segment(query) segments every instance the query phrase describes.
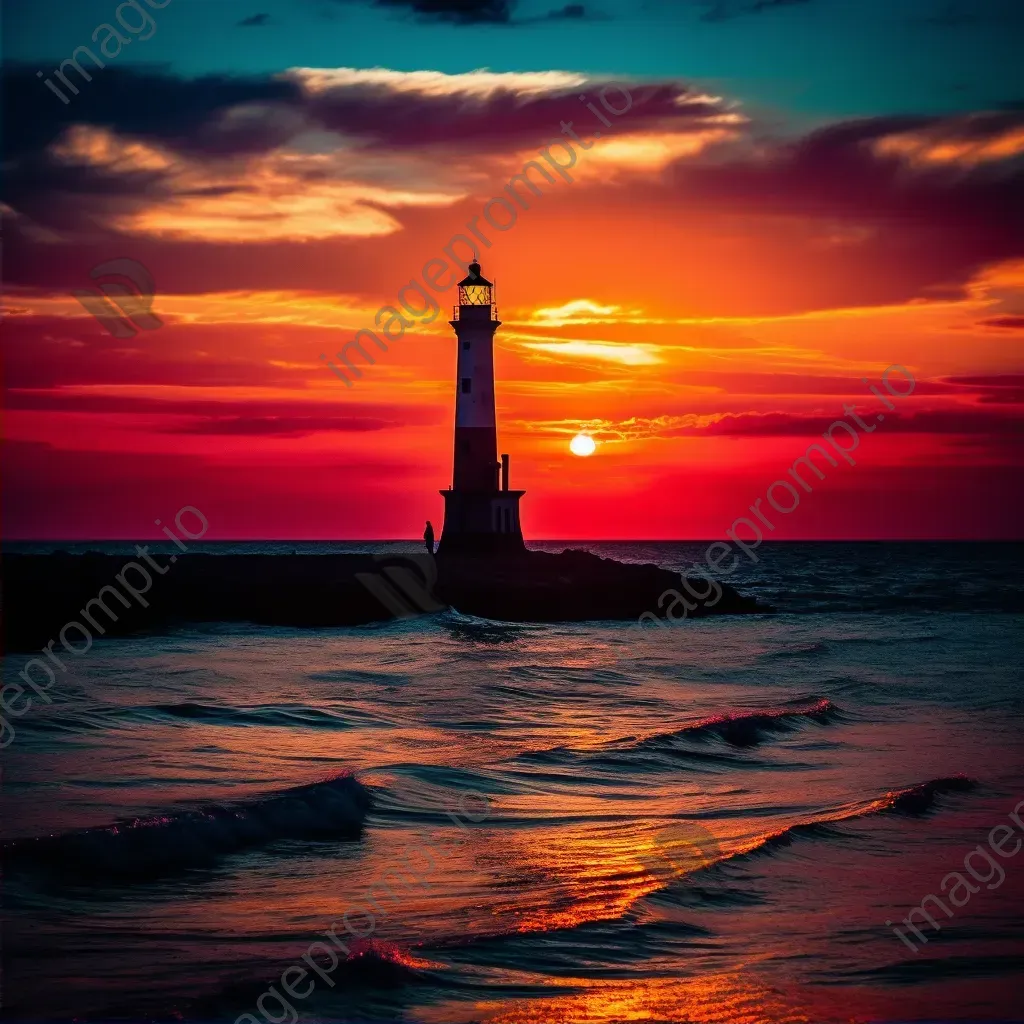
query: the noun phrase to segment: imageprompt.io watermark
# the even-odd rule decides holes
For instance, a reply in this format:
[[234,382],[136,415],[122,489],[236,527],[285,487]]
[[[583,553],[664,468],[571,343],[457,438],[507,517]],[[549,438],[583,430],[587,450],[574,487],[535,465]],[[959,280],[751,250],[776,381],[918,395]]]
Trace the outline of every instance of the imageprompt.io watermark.
[[[433,592],[437,577],[436,559],[433,555],[424,553],[412,555],[374,555],[374,561],[383,565],[379,573],[356,573],[355,577],[395,618],[405,618],[444,610],[447,606],[436,599]],[[409,562],[418,569],[419,575],[402,565],[384,564],[396,561]]]
[[99,264],[91,270],[90,277],[99,283],[96,288],[74,290],[72,294],[89,313],[113,336],[120,339],[133,338],[139,330],[154,331],[163,326],[163,321],[152,310],[155,293],[155,284],[152,276],[144,265],[130,258],[117,258]]
[[[179,557],[172,553],[163,567],[149,553],[149,546],[134,545],[136,553],[147,565],[128,560],[113,578],[123,587],[124,593],[111,584],[102,586],[95,596],[87,601],[79,613],[84,622],[73,620],[67,621],[56,636],[66,653],[80,657],[90,651],[94,643],[94,632],[102,636],[106,634],[108,628],[119,621],[118,612],[106,602],[114,598],[126,611],[132,607],[128,594],[143,608],[150,608],[150,602],[144,597],[152,588],[154,581],[148,570],[153,569],[158,577],[166,574]],[[39,657],[30,658],[18,674],[25,684],[9,682],[0,686],[0,751],[16,738],[11,720],[23,717],[34,704],[25,687],[29,687],[45,704],[54,702],[47,692],[58,682],[52,667]],[[203,537],[209,529],[209,521],[196,506],[187,505],[178,510],[174,521],[181,536],[177,535],[158,518],[155,522],[183,553],[189,549],[181,537],[194,541]],[[40,650],[42,654],[63,673],[68,674],[67,665],[52,651],[58,641],[52,639]],[[202,529],[193,532],[182,521],[187,512]],[[40,680],[33,679],[33,671],[45,673]],[[105,626],[99,616],[100,610],[108,621]],[[22,707],[16,704],[20,697],[26,701]],[[130,570],[135,582],[129,581]],[[84,646],[75,646],[75,639]]]
[[[375,327],[392,343],[401,339],[407,328],[430,325],[440,313],[440,305],[430,292],[441,294],[453,287],[459,274],[469,274],[470,263],[477,260],[481,245],[488,250],[493,244],[479,226],[481,218],[478,214],[465,223],[468,234],[454,233],[442,250],[448,260],[437,257],[429,259],[421,269],[422,285],[415,277],[397,292],[397,303],[383,305],[374,316]],[[552,138],[539,153],[548,167],[535,160],[525,162],[520,172],[511,177],[504,189],[509,198],[494,196],[484,204],[481,216],[494,231],[505,233],[517,223],[520,208],[525,211],[532,207],[527,194],[538,200],[544,196],[539,179],[551,186],[556,184],[555,173],[567,184],[575,181],[569,170],[577,164],[578,156],[569,137],[585,152],[596,144],[581,138],[574,128],[574,122],[562,120],[559,131],[567,138]],[[381,353],[389,350],[388,343],[370,328],[363,328],[341,347],[335,358],[347,367],[347,373],[330,361],[324,352],[320,356],[330,370],[350,389],[363,374],[350,351],[357,352],[368,365],[376,364],[373,355],[363,344],[364,340],[373,343]],[[598,98],[606,111],[619,118],[632,109],[633,101],[630,91],[619,82],[610,82],[601,87]],[[598,119],[605,130],[614,125],[584,94],[578,98]],[[614,105],[606,94],[616,89],[623,105]],[[565,163],[561,163],[551,151],[560,146]],[[594,140],[601,138],[604,131],[591,129]],[[410,292],[418,296],[415,308],[409,301]],[[461,256],[456,251],[457,245],[464,247]],[[499,219],[496,209],[504,211]]]
[[[643,630],[645,622],[652,622],[665,629],[668,623],[678,623],[700,607],[713,608],[723,596],[723,590],[713,575],[728,576],[740,565],[740,556],[732,550],[729,542],[715,540],[707,548],[705,554],[706,567],[698,563],[681,573],[682,586],[699,604],[689,602],[678,590],[668,589],[659,596],[657,608],[666,610],[664,618],[653,611],[645,611],[638,617],[637,626]],[[843,404],[844,414],[849,415],[861,432],[843,418],[836,419],[822,436],[829,448],[815,441],[789,466],[788,473],[807,495],[815,488],[807,478],[825,480],[826,474],[814,457],[836,469],[839,464],[833,453],[838,454],[851,466],[857,465],[851,453],[859,447],[862,434],[871,434],[897,406],[865,377],[861,380],[882,403],[885,411],[876,413],[874,425],[864,421],[852,403]],[[777,528],[761,508],[765,498],[758,498],[748,509],[756,519],[739,516],[725,532],[734,544],[755,564],[760,560],[754,551],[765,541],[761,523],[771,532]],[[767,502],[777,514],[790,515],[800,505],[801,495],[793,483],[780,477],[767,488]],[[916,380],[908,369],[900,364],[893,364],[882,372],[882,381],[889,395],[899,399],[908,398],[916,389]],[[699,593],[692,587],[691,574],[709,584],[705,593]],[[841,428],[843,438],[851,441],[847,447],[832,436]],[[751,536],[745,539],[739,536],[740,526],[745,526]],[[897,373],[903,383],[897,388],[890,378]],[[782,491],[786,506],[777,496],[776,491]],[[732,559],[731,564],[724,564],[727,557]],[[665,601],[670,598],[672,602],[666,607]],[[675,611],[681,605],[682,615]],[[715,601],[707,601],[714,593]]]
[[[416,839],[405,845],[399,864],[377,874],[361,903],[352,905],[320,935],[330,939],[330,944],[319,938],[311,943],[300,959],[304,967],[295,962],[282,972],[279,983],[284,995],[272,983],[256,1000],[257,1013],[245,1012],[236,1017],[234,1024],[297,1024],[298,1011],[285,995],[295,1001],[306,1000],[313,992],[318,982],[309,975],[315,974],[332,989],[340,979],[334,974],[340,967],[355,960],[369,947],[379,922],[401,907],[406,899],[422,900],[436,884],[438,861],[444,861],[444,852],[423,839]],[[459,795],[456,812],[447,809],[444,813],[467,836],[490,816],[491,806],[487,794],[466,788]],[[483,805],[478,812],[466,805],[469,797],[475,797]],[[413,851],[419,852],[427,863],[422,866],[414,864],[411,857]],[[337,929],[342,925],[350,938],[343,940]],[[402,891],[395,894],[395,885]],[[388,906],[382,902],[386,897]]]
[[[953,870],[946,874],[939,887],[954,908],[959,909],[967,905],[972,895],[980,891],[981,885],[972,885],[967,876],[984,885],[989,890],[999,889],[1005,880],[1006,873],[999,861],[1015,857],[1024,844],[1012,826],[999,823],[988,832],[988,845],[1000,860],[992,856],[984,845],[978,844],[963,857],[964,872]],[[941,911],[950,919],[954,917],[954,911],[934,893],[930,893],[901,920],[906,931],[900,931],[889,918],[885,923],[912,952],[919,953],[921,948],[908,938],[906,932],[913,932],[918,943],[925,945],[929,940],[918,925],[926,921],[936,933],[941,931],[941,925],[927,908],[930,903],[933,908]],[[1021,816],[1024,800],[1020,800],[1008,816],[1024,832],[1024,820]],[[972,858],[983,862],[981,867],[972,862]],[[1015,845],[1011,848],[1008,841],[1012,839]],[[915,914],[919,918],[915,925]]]
[[[124,47],[130,45],[133,39],[145,41],[153,37],[157,29],[156,22],[138,0],[125,0],[116,7],[111,23],[101,23],[92,33],[91,41],[98,45],[100,52],[108,61],[118,57]],[[66,90],[77,96],[80,91],[75,82],[68,78],[65,72],[75,71],[83,82],[92,82],[92,75],[80,62],[80,58],[89,57],[92,71],[105,69],[107,64],[86,45],[80,45],[74,49],[70,57],[64,60],[54,74]],[[40,70],[35,74],[51,92],[67,106],[72,101]],[[144,0],[149,9],[162,9],[168,6],[171,0]],[[126,36],[113,23],[114,19],[131,36]],[[126,20],[126,11],[131,12],[132,24]]]

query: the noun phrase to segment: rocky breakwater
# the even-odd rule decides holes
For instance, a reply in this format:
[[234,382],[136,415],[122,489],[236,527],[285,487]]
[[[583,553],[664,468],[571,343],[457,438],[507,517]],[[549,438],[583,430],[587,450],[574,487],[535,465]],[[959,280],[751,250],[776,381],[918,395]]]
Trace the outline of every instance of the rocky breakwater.
[[685,582],[679,573],[650,564],[624,563],[601,557],[587,551],[570,549],[559,553],[532,551],[505,557],[455,557],[439,559],[436,592],[439,600],[466,614],[506,621],[560,622],[594,620],[640,620],[645,614],[663,618],[669,610],[674,618],[695,617],[722,614],[766,613],[773,610],[727,585],[694,578]]
[[451,607],[463,613],[496,620],[546,622],[652,618],[701,616],[772,611],[726,585],[699,579],[684,582],[679,574],[650,564],[621,563],[576,549],[556,553],[525,551],[514,555],[432,558],[428,555],[252,555],[192,553],[177,558],[173,568],[164,554],[128,569],[126,557],[96,552],[84,554],[6,555],[3,560],[4,645],[8,651],[38,650],[49,642],[81,654],[102,637],[141,631],[160,631],[187,623],[240,621],[260,624],[315,628],[362,625],[415,614],[432,614]]

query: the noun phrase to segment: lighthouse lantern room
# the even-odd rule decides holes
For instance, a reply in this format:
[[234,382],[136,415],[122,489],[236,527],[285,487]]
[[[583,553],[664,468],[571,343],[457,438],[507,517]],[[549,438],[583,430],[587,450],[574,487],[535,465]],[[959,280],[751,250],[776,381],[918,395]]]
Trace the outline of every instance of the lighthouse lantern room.
[[519,518],[519,500],[525,492],[509,490],[509,457],[504,454],[498,462],[494,383],[493,338],[500,324],[494,300],[494,284],[481,275],[481,266],[476,261],[468,267],[468,276],[457,285],[459,302],[450,321],[457,337],[456,392],[452,488],[440,491],[445,501],[444,525],[438,553],[481,553],[525,550]]

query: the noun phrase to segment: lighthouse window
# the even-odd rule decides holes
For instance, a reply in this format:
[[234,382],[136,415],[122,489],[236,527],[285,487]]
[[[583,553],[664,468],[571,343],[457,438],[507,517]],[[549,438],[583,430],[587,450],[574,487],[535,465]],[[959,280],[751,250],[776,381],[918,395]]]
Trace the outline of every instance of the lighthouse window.
[[461,391],[463,394],[467,394],[471,392],[471,378],[461,378]]

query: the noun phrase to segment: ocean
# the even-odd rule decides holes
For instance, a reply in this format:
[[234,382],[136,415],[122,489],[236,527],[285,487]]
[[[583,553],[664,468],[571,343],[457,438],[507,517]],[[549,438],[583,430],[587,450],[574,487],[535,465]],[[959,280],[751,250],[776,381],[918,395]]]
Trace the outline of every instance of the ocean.
[[[1021,653],[1024,634],[1024,544],[880,543],[767,543],[727,581],[777,608],[776,614],[714,617],[640,629],[636,623],[502,624],[446,611],[357,628],[295,629],[220,623],[103,640],[70,664],[49,705],[34,701],[3,754],[3,1009],[8,1020],[551,1022],[810,1022],[1022,1020],[1024,853],[1007,853],[1024,833],[1024,755]],[[701,559],[706,543],[532,543],[548,551],[570,546],[681,570]],[[413,543],[196,543],[196,550],[265,553],[421,550]],[[7,550],[95,550],[131,554],[132,543],[7,544]],[[15,683],[28,655],[4,658],[4,683]],[[920,938],[902,922],[924,901],[939,928],[914,915]]]

